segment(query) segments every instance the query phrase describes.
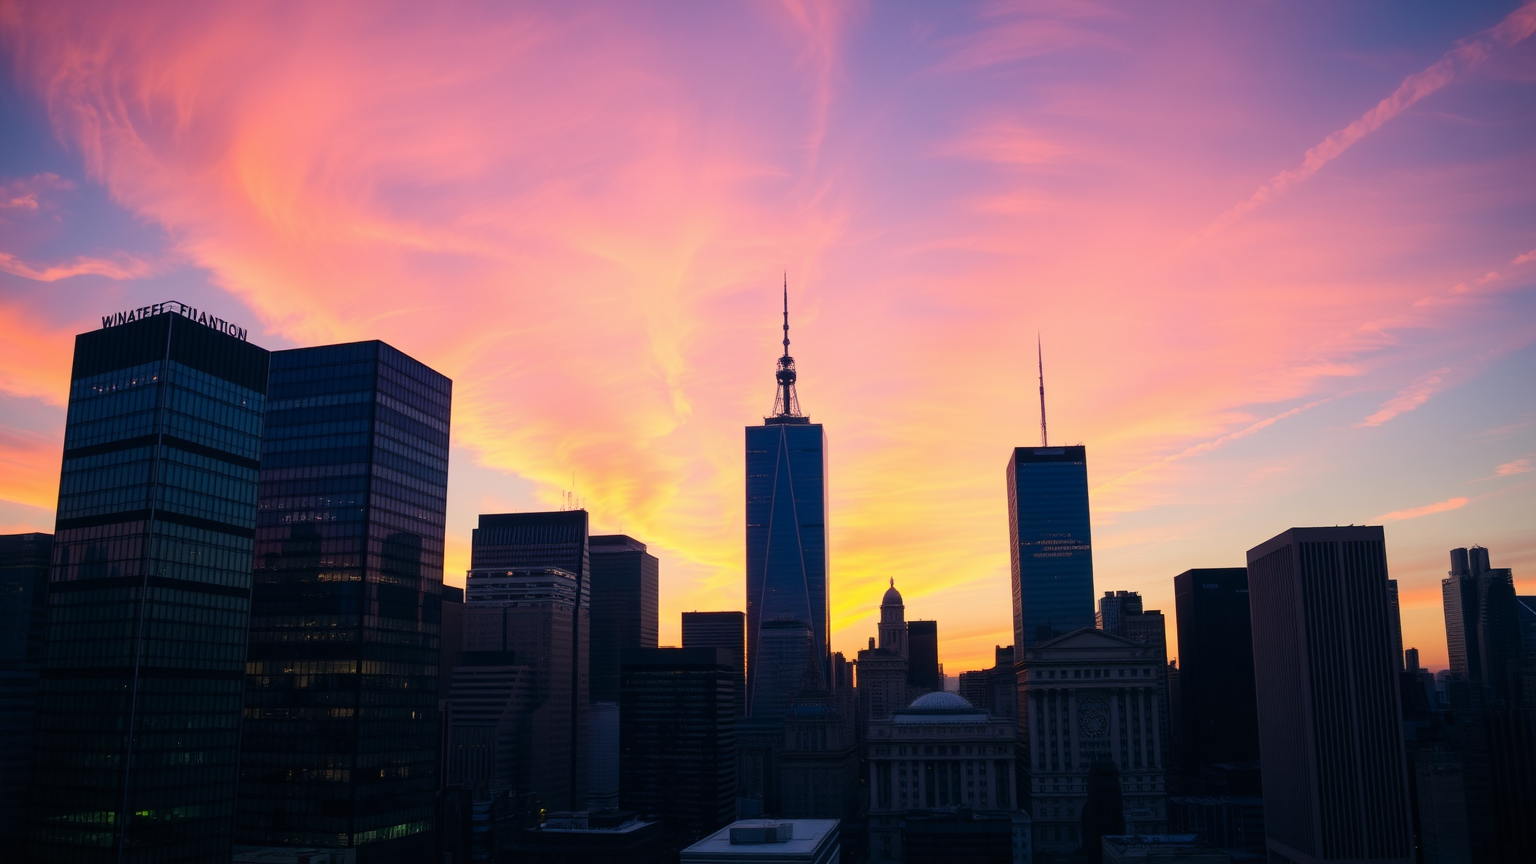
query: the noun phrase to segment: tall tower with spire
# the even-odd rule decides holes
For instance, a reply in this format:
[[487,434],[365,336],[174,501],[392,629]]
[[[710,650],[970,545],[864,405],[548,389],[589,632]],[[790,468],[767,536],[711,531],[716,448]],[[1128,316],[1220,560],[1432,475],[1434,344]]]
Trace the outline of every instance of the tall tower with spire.
[[1040,447],[1015,447],[1008,462],[1006,478],[1007,485],[1016,659],[1022,660],[1024,650],[1037,642],[1084,627],[1095,626],[1091,537],[1085,446],[1053,447],[1048,445],[1043,378],[1043,352],[1037,336],[1037,363],[1040,403]]
[[784,652],[765,650],[764,624],[774,623],[770,630],[780,630],[798,621],[810,631],[812,655],[825,678],[829,654],[826,438],[822,427],[801,413],[795,388],[797,377],[794,359],[790,354],[786,277],[784,290],[783,353],[777,360],[775,401],[772,413],[761,424],[745,428],[746,508],[747,711],[755,722],[781,722],[783,713],[793,692],[776,692],[783,682],[791,682],[797,690],[803,676],[804,660],[793,669],[768,669]]

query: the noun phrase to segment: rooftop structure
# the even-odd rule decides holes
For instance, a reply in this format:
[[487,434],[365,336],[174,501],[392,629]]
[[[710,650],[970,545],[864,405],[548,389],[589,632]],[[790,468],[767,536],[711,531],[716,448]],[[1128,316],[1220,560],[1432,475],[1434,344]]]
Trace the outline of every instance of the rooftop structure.
[[681,851],[680,864],[735,864],[741,862],[781,862],[785,864],[835,864],[841,856],[839,820],[799,819],[787,822],[761,819],[736,821]]

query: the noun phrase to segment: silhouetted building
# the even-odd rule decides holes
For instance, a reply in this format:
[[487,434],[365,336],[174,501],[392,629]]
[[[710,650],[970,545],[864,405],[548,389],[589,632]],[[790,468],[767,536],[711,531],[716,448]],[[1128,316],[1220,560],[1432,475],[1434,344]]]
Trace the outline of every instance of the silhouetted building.
[[267,847],[356,848],[359,863],[431,855],[437,781],[441,598],[452,381],[383,342],[373,341],[273,352],[263,448],[249,651],[247,661],[237,838],[243,843]]
[[1204,768],[1220,763],[1258,762],[1259,748],[1247,569],[1243,568],[1189,569],[1174,578],[1178,628],[1182,770],[1192,784]]
[[543,825],[520,832],[513,850],[514,860],[523,864],[667,864],[677,859],[670,852],[664,830],[659,822],[639,820],[632,811],[606,810],[602,811],[562,812],[550,813]]
[[[468,665],[477,658],[502,669],[495,675],[514,676],[513,667],[525,667],[531,675],[522,716],[502,720],[526,731],[510,737],[519,750],[506,764],[518,766],[515,776],[497,775],[498,782],[510,783],[519,792],[534,793],[546,809],[554,802],[585,801],[587,773],[586,755],[588,705],[584,685],[586,678],[576,670],[578,652],[571,648],[572,633],[581,631],[588,609],[575,575],[559,567],[528,567],[471,569],[468,578],[463,663],[455,671],[455,685],[471,672]],[[467,745],[460,737],[462,724],[454,718],[455,749]],[[573,526],[557,524],[553,530],[563,533]]]
[[591,574],[590,697],[593,702],[617,702],[621,659],[632,649],[658,647],[658,599],[659,561],[647,551],[646,544],[625,535],[591,535],[589,542]]
[[39,684],[33,767],[28,802],[28,861],[229,861],[232,854],[240,723],[257,488],[269,354],[243,340],[243,331],[179,304],[167,303],[112,317],[110,327],[76,336],[49,590],[49,620]]
[[1387,590],[1388,570],[1381,527],[1293,528],[1250,550],[1247,555],[1268,850],[1300,864],[1329,861],[1408,862],[1414,859],[1396,663],[1392,655]]
[[906,814],[901,828],[902,844],[907,864],[950,864],[963,861],[969,864],[1029,864],[1032,860],[1030,816],[1019,810],[976,810],[966,807],[939,810],[913,811]]
[[1158,706],[1162,651],[1155,647],[1089,627],[1033,645],[1025,651],[1018,678],[1018,734],[1025,760],[1026,806],[1034,820],[1036,850],[1065,854],[1082,847],[1082,810],[1088,799],[1090,769],[1095,759],[1105,757],[1116,763],[1122,779],[1125,811],[1135,811],[1139,832],[1161,831],[1165,820],[1165,765],[1162,750],[1162,716]]
[[1517,705],[1521,700],[1521,628],[1511,569],[1490,567],[1488,549],[1475,546],[1468,549],[1454,549],[1451,553],[1452,569],[1442,586],[1453,687],[1452,705],[1460,708]]
[[1085,447],[1068,447],[1015,448],[1007,467],[1007,477],[1015,646],[1016,656],[1021,659],[1026,648],[1039,641],[1095,624],[1091,537]]
[[908,683],[918,690],[932,692],[944,690],[941,668],[938,655],[937,621],[915,620],[907,623],[908,633]]
[[721,648],[731,651],[735,657],[739,672],[736,693],[738,715],[745,714],[745,613],[728,611],[712,612],[682,612],[682,642],[684,648]]
[[448,786],[527,790],[534,788],[531,724],[537,677],[529,665],[516,665],[512,651],[473,651],[465,653],[449,680],[442,682],[451,724],[443,784]]
[[0,847],[13,847],[22,840],[31,761],[39,669],[42,661],[47,623],[49,569],[53,536],[45,533],[0,535]]
[[1402,671],[1404,662],[1401,623],[1401,616],[1399,594],[1397,581],[1393,579],[1388,579],[1388,588],[1389,634],[1392,640],[1393,652],[1396,659],[1398,671]]
[[731,822],[736,804],[735,760],[734,655],[724,648],[661,648],[636,650],[626,657],[621,673],[620,788],[622,806],[649,819],[660,819],[676,850]]
[[871,638],[868,649],[858,652],[857,660],[858,676],[857,688],[862,722],[886,719],[896,710],[909,704],[915,695],[909,682],[909,631],[904,616],[904,604],[902,596],[892,581],[882,598],[877,638]]
[[471,572],[467,589],[465,650],[509,650],[535,671],[535,694],[531,724],[532,788],[546,807],[578,811],[586,804],[588,713],[590,701],[590,571],[587,510],[499,514],[482,514],[472,537]]
[[783,740],[776,759],[779,796],[777,814],[787,818],[852,818],[856,813],[860,769],[852,716],[844,712],[842,704],[822,681],[814,657],[808,657],[800,691],[791,699],[784,723]]
[[618,702],[593,702],[590,708],[588,762],[588,810],[595,812],[617,810],[619,803],[620,771],[620,739],[621,731],[620,710]]
[[1096,863],[1102,860],[1103,837],[1125,835],[1126,828],[1120,776],[1115,762],[1106,755],[1098,755],[1090,765],[1087,781],[1087,797],[1081,812],[1081,827],[1082,847],[1088,861]]
[[1263,799],[1260,795],[1210,795],[1169,797],[1168,802],[1168,821],[1170,833],[1191,834],[1231,855],[1240,855],[1249,860],[1260,861],[1267,858],[1263,816]]
[[1177,675],[1177,668],[1167,660],[1166,621],[1160,610],[1145,610],[1139,592],[1117,591],[1105,592],[1099,603],[1101,607],[1096,619],[1100,630],[1156,647],[1161,658],[1158,680],[1158,699],[1160,746],[1170,769],[1177,766],[1180,757],[1173,746],[1177,737],[1172,715],[1174,706],[1170,694],[1170,675]]
[[1014,671],[1013,646],[995,646],[995,665],[989,669],[960,673],[957,692],[973,705],[999,717],[1016,717],[1017,690]]
[[[747,714],[762,725],[781,722],[788,698],[797,688],[803,664],[792,657],[789,669],[765,668],[764,626],[767,622],[800,621],[810,630],[812,648],[825,676],[829,652],[828,555],[826,536],[826,440],[822,425],[812,423],[800,412],[795,388],[796,372],[793,358],[788,353],[787,292],[782,355],[775,375],[778,384],[774,410],[762,425],[745,428],[747,691]],[[785,681],[791,682],[787,693],[779,686]]]
[[909,811],[943,807],[1014,810],[1020,807],[1016,778],[1015,728],[1007,719],[991,717],[958,695],[941,691],[924,694],[886,719],[870,721],[866,747],[868,761],[870,861],[902,861],[905,857],[901,824]]

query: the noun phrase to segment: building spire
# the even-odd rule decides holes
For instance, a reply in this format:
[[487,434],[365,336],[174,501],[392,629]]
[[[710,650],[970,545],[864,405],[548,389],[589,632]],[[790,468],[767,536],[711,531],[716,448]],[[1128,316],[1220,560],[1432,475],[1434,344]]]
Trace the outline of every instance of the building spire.
[[784,278],[783,297],[783,339],[784,353],[778,360],[776,373],[777,389],[773,412],[769,419],[780,418],[801,418],[795,386],[797,375],[793,358],[789,353],[790,340],[789,333],[787,294],[787,271]]
[[1041,429],[1041,448],[1048,447],[1045,399],[1045,391],[1043,381],[1043,350],[1039,333],[1037,331],[1037,358],[1039,377],[1039,386]]

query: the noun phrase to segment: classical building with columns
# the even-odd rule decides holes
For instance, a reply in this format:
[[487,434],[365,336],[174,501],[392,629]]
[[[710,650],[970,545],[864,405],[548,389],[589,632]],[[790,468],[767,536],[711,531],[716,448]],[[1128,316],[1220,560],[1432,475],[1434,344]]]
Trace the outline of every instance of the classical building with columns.
[[1087,799],[1090,764],[1107,756],[1119,770],[1128,833],[1158,833],[1165,829],[1166,805],[1159,696],[1161,656],[1158,648],[1088,627],[1028,646],[1018,673],[1019,737],[1024,762],[1025,806],[1033,818],[1037,851],[1068,853],[1080,845],[1081,810]]
[[866,744],[869,769],[870,861],[902,861],[901,818],[909,810],[964,807],[979,810],[1017,810],[1015,725],[1011,718],[994,718],[955,693],[935,692],[922,695],[905,708],[894,711],[888,718],[870,721]]

